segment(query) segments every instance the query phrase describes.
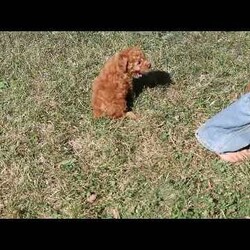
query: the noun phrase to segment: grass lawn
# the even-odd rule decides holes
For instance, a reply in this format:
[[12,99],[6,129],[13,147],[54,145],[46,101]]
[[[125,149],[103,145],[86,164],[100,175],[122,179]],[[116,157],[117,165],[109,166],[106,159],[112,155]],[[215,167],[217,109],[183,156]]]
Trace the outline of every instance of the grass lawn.
[[[241,218],[250,216],[250,163],[233,165],[222,162],[213,154],[202,147],[196,140],[193,132],[207,119],[236,99],[250,80],[249,54],[250,50],[250,32],[0,32],[0,218],[7,218]],[[144,89],[134,102],[134,110],[141,118],[136,121],[127,119],[115,121],[104,119],[96,121],[92,118],[90,103],[91,85],[106,59],[122,48],[139,44],[152,63],[154,70],[169,72],[173,83],[168,86],[159,86]]]

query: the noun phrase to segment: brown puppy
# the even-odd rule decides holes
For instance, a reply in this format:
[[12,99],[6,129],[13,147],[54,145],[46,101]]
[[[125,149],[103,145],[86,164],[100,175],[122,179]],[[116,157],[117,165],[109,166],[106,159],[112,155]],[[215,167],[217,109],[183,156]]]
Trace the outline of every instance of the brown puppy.
[[132,83],[133,77],[137,77],[146,72],[150,69],[151,65],[146,59],[144,54],[138,47],[134,47],[123,50],[112,57],[107,61],[100,73],[96,78],[93,83],[92,92],[92,104],[93,114],[95,118],[103,117],[116,118],[120,118],[125,116],[135,117],[134,113],[128,112],[127,114],[127,105],[126,98],[129,92],[132,91]]

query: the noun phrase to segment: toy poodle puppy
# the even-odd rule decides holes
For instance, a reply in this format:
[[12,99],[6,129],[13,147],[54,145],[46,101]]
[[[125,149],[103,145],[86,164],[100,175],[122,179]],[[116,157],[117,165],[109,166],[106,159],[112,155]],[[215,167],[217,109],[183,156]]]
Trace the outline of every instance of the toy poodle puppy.
[[95,118],[103,117],[116,118],[128,117],[136,120],[136,116],[132,112],[128,112],[127,102],[126,99],[129,93],[131,93],[133,89],[132,82],[134,77],[140,77],[144,73],[145,73],[151,68],[151,64],[146,58],[143,52],[137,47],[125,49],[116,54],[107,61],[100,73],[95,79],[93,83],[92,90],[92,104],[93,114]]

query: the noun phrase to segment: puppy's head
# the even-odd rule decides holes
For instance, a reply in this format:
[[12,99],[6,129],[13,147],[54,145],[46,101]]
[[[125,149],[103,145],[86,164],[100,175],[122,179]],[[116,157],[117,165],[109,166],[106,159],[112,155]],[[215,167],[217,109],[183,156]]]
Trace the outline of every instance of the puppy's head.
[[121,69],[124,73],[128,73],[130,75],[134,77],[140,77],[142,74],[147,72],[151,68],[151,64],[146,58],[144,54],[141,49],[137,47],[133,47],[122,51],[119,53],[118,60],[119,65]]

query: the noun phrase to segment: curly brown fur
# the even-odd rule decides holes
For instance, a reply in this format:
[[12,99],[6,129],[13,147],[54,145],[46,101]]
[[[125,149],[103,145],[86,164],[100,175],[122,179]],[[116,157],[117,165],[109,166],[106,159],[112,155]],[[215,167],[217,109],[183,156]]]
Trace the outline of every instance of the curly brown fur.
[[112,57],[107,61],[100,73],[96,78],[93,83],[92,90],[92,104],[93,114],[95,118],[103,117],[116,118],[120,118],[125,116],[127,111],[127,105],[126,98],[129,92],[133,90],[132,83],[133,77],[140,75],[146,72],[150,69],[151,65],[146,59],[144,54],[138,47],[134,47],[123,50]]

